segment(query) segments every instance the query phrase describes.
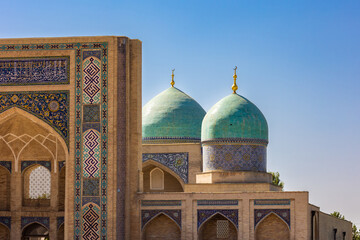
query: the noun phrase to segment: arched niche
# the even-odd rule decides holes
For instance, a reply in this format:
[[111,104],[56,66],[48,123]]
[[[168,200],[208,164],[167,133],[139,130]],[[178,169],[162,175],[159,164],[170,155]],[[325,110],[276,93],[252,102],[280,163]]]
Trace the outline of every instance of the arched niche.
[[164,173],[161,169],[156,167],[150,171],[150,190],[164,190]]
[[181,238],[181,231],[179,227],[175,222],[175,221],[170,218],[166,215],[162,213],[155,217],[146,224],[143,229],[142,236],[142,240],[166,240],[170,239],[173,240],[180,240]]
[[4,225],[0,223],[0,240],[10,240],[10,231],[7,226]]
[[288,226],[279,216],[274,213],[270,213],[257,224],[255,231],[255,239],[258,240],[289,240],[290,238],[290,230]]
[[30,207],[46,207],[50,206],[51,190],[51,172],[45,167],[41,165],[37,164],[33,164],[25,169],[22,174],[22,179],[23,185],[22,183],[23,195],[23,206]]
[[0,211],[9,211],[10,209],[10,195],[11,193],[10,188],[10,183],[11,179],[10,172],[4,167],[0,166]]
[[42,240],[49,239],[49,230],[44,226],[38,223],[33,223],[31,224],[30,224],[25,227],[24,228],[22,232],[22,240]]
[[237,229],[233,222],[231,221],[223,215],[219,213],[216,213],[201,225],[198,231],[199,240],[211,240],[222,239],[231,240],[235,240],[239,239],[237,238],[238,232],[237,234]]
[[[160,164],[153,161],[147,161],[147,163],[144,163],[142,168],[143,174],[143,182],[144,192],[183,192],[184,187],[184,183],[180,178],[178,175],[168,168]],[[155,169],[159,169],[163,171],[164,185],[163,190],[159,190],[151,189],[151,172]]]

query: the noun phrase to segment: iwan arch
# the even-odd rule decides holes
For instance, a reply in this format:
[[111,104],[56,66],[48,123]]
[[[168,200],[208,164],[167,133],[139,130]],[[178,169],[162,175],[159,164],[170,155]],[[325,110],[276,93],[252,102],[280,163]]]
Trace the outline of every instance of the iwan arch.
[[236,93],[236,83],[231,92],[206,113],[194,99],[175,87],[172,81],[172,86],[155,97],[142,108],[141,97],[141,42],[124,37],[77,37],[69,38],[0,39],[0,239],[183,239],[246,239],[253,240],[272,239],[276,240],[299,239],[351,239],[351,223],[336,219],[321,212],[319,208],[308,203],[308,192],[285,192],[271,183],[271,177],[266,171],[266,154],[268,142],[268,127],[265,117],[253,103]]

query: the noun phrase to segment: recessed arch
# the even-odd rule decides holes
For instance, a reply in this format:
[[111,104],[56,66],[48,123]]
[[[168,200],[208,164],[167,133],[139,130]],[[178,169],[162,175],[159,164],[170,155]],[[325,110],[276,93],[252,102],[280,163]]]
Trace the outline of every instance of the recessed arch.
[[198,236],[199,240],[213,240],[221,238],[224,239],[233,240],[237,240],[237,238],[238,232],[237,227],[230,219],[220,212],[216,212],[200,225],[198,229]]
[[38,222],[34,222],[30,223],[25,226],[24,227],[22,231],[22,240],[41,240],[46,237],[48,238],[49,236],[49,231],[47,227],[42,224]]
[[181,229],[179,225],[170,217],[166,214],[162,212],[161,212],[156,215],[143,226],[142,237],[143,240],[164,240],[169,239],[180,240],[181,238]]
[[150,171],[150,190],[164,190],[164,171],[157,167],[156,167]]
[[256,225],[255,230],[255,239],[258,240],[289,240],[290,238],[290,229],[287,223],[279,216],[276,213],[272,212],[268,214]]
[[0,224],[0,240],[10,240],[10,229],[5,225],[1,223]]

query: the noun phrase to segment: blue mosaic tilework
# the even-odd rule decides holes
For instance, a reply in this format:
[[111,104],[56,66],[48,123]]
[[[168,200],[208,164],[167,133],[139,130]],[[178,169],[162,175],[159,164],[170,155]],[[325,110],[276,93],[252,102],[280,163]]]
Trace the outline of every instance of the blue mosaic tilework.
[[272,213],[276,214],[278,216],[286,222],[290,229],[290,209],[255,209],[254,212],[254,227],[256,227],[259,222],[267,216]]
[[[81,164],[82,144],[82,115],[82,101],[83,87],[82,83],[84,74],[83,70],[83,59],[90,57],[89,56],[100,57],[101,65],[100,92],[99,96],[101,107],[101,149],[101,198],[100,202],[101,234],[100,236],[102,240],[107,239],[107,168],[108,154],[107,150],[108,140],[108,88],[107,84],[108,78],[108,42],[75,42],[73,43],[51,43],[29,44],[4,44],[0,45],[0,51],[11,52],[44,51],[57,50],[55,51],[67,50],[73,50],[75,54],[75,59],[73,67],[75,70],[75,121],[75,134],[74,138],[75,154],[74,195],[74,239],[79,240],[83,238],[82,233],[83,221],[82,217],[83,213],[81,210],[82,186],[82,168]],[[51,104],[51,109],[56,110],[57,104]],[[39,116],[46,122],[48,118]],[[68,112],[64,116],[67,120]],[[65,140],[69,136],[66,134]]]
[[91,203],[83,207],[82,212],[83,218],[82,239],[87,240],[101,239],[100,238],[100,210],[98,206],[94,204]]
[[181,137],[173,137],[175,138],[167,137],[145,137],[143,138],[142,139],[142,143],[145,144],[156,144],[175,143],[198,143],[200,142],[200,138]]
[[21,217],[21,229],[22,229],[26,226],[32,223],[38,223],[42,225],[48,229],[49,231],[50,227],[49,229],[50,222],[49,217]]
[[12,162],[10,161],[0,161],[0,166],[2,166],[6,168],[11,174],[11,170]]
[[99,206],[100,204],[100,197],[96,196],[91,197],[83,196],[82,199],[82,206],[83,206],[89,203],[93,203]]
[[60,161],[58,162],[59,166],[59,171],[61,171],[61,170],[65,165],[65,161]]
[[84,105],[83,108],[83,119],[84,123],[87,122],[100,122],[100,105]]
[[254,205],[290,205],[290,199],[257,199],[259,200],[254,200]]
[[188,155],[187,151],[182,153],[144,153],[142,156],[143,163],[149,160],[152,160],[162,164],[163,165],[167,167],[173,171],[186,183],[188,183]]
[[197,205],[200,206],[206,206],[210,205],[217,206],[233,206],[238,205],[238,200],[197,200]]
[[89,178],[84,178],[83,181],[83,195],[86,196],[98,196],[99,194],[99,179],[95,178],[87,179]]
[[231,143],[235,143],[240,144],[238,143],[249,144],[257,144],[265,146],[267,146],[268,142],[268,141],[263,139],[245,138],[217,138],[215,139],[210,139],[200,142],[203,144],[218,144]]
[[37,164],[42,166],[46,168],[51,172],[51,162],[49,161],[22,161],[21,164],[21,171],[22,171],[28,167],[32,165]]
[[55,92],[49,91],[47,92],[4,92],[0,93],[0,113],[5,111],[13,107],[16,107],[26,111],[34,115],[47,123],[55,129],[64,139],[68,145],[69,125],[69,119],[68,115],[69,107],[69,91],[57,91]]
[[64,222],[64,217],[57,217],[57,229],[61,228],[60,227]]
[[235,171],[253,171],[266,172],[266,147],[257,145],[204,145],[203,148],[203,170],[204,172],[216,170]]
[[181,206],[182,203],[181,200],[142,200],[141,202],[141,206]]
[[83,133],[83,176],[87,178],[98,178],[100,175],[100,162],[101,152],[100,148],[101,144],[100,140],[100,133],[92,129],[89,130]]
[[90,129],[93,129],[99,132],[100,132],[100,123],[83,123],[83,132],[84,132]]
[[69,84],[69,67],[70,61],[69,57],[43,57],[41,58],[29,58],[11,59],[7,58],[3,59],[0,59],[0,85],[19,85],[42,84]]
[[101,61],[100,59],[95,57],[96,56],[91,56],[86,59],[83,62],[83,101],[84,104],[99,104],[101,100],[101,88],[100,84],[101,76]]
[[0,217],[0,223],[1,223],[6,226],[10,229],[11,229],[11,217]]
[[199,229],[201,225],[214,215],[219,213],[228,219],[238,228],[238,210],[236,209],[222,209],[224,210],[216,209],[201,209],[203,210],[198,210],[198,220],[197,225],[198,229]]
[[175,221],[175,222],[180,228],[181,230],[181,210],[164,210],[158,209],[160,210],[142,210],[141,213],[141,217],[142,223],[141,221],[142,228],[150,221],[154,218],[160,214],[163,214],[169,217]]

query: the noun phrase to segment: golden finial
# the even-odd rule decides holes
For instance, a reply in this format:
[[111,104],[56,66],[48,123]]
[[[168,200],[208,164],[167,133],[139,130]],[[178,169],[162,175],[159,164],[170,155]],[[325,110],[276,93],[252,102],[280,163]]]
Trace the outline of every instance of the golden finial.
[[175,83],[174,80],[174,73],[175,69],[172,69],[172,76],[171,74],[172,78],[171,85],[173,88]]
[[237,75],[236,74],[237,66],[235,66],[234,71],[234,75],[233,76],[234,80],[234,84],[232,86],[233,93],[236,94],[236,89],[237,91],[238,87],[236,84]]

